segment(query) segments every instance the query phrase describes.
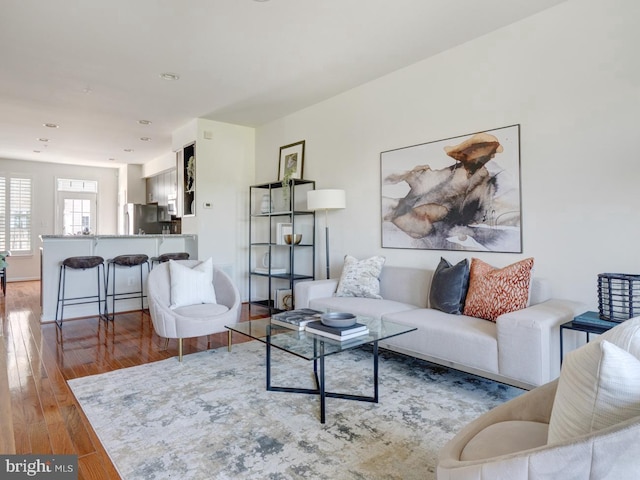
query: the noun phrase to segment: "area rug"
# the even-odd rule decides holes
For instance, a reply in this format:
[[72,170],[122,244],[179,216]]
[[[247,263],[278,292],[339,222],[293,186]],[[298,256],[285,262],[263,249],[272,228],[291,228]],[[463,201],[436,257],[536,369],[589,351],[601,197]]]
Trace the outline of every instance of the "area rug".
[[[265,391],[265,344],[254,341],[233,346],[232,353],[225,348],[187,355],[180,364],[176,358],[68,381],[72,390],[123,479],[278,479],[361,479],[434,479],[438,451],[462,426],[491,408],[521,394],[522,390],[385,351],[380,355],[380,399],[379,404],[332,398],[327,399],[325,425],[319,421],[319,398],[314,395]],[[372,351],[367,347],[326,357],[326,390],[372,396]],[[275,349],[272,353],[272,385],[313,388],[312,363]]]

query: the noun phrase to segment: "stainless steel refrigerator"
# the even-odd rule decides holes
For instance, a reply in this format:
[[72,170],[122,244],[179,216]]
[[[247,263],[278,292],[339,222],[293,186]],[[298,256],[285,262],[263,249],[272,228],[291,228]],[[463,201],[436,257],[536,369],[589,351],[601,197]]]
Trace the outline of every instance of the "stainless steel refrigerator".
[[124,206],[125,210],[124,215],[125,235],[150,234],[162,234],[161,225],[158,221],[158,209],[157,205],[150,205],[129,203]]

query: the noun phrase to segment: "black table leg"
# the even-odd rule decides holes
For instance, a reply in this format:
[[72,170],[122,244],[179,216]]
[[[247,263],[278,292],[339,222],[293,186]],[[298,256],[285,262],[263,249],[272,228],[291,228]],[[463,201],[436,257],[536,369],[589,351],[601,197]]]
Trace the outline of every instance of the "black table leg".
[[374,373],[374,403],[378,403],[379,394],[378,396],[379,388],[378,390],[379,385],[378,378],[378,343],[377,341],[373,343],[374,363],[373,367]]
[[266,390],[269,391],[271,390],[270,366],[271,364],[271,348],[270,335],[268,332],[266,339]]
[[320,342],[320,356],[319,360],[320,364],[320,376],[319,380],[321,416],[321,423],[324,424],[326,419],[325,412],[326,401],[325,382],[324,342]]

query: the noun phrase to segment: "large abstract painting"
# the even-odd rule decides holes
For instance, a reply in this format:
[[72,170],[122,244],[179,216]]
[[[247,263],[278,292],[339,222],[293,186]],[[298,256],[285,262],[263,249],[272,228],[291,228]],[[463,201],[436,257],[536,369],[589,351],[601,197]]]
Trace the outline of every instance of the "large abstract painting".
[[519,124],[505,127],[383,152],[381,158],[382,247],[392,248],[481,251],[522,253]]

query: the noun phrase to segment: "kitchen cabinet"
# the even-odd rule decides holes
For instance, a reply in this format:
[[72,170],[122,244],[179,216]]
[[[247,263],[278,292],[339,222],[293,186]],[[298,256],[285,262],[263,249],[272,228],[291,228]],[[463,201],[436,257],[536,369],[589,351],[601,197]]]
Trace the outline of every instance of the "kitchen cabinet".
[[177,178],[176,169],[171,170],[146,179],[147,197],[147,203],[154,203],[160,206],[167,206],[170,197],[173,196],[175,198],[177,187]]

